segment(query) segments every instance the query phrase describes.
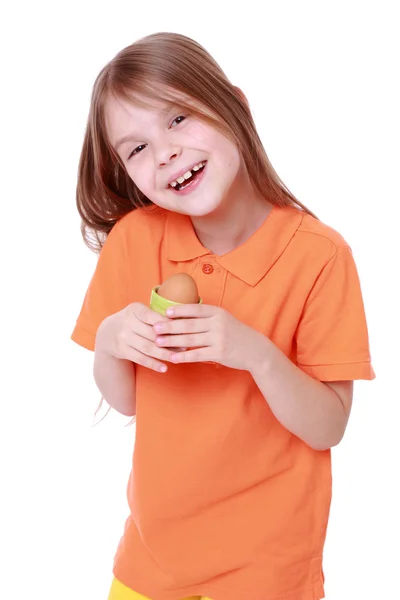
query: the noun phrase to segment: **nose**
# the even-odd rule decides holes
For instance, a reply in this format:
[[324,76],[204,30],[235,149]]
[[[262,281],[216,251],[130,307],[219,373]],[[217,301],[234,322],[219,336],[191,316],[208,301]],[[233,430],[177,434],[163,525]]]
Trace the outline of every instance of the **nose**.
[[170,144],[166,144],[159,147],[156,153],[156,162],[158,167],[163,167],[177,159],[180,155],[182,151],[181,147],[175,144],[174,145]]

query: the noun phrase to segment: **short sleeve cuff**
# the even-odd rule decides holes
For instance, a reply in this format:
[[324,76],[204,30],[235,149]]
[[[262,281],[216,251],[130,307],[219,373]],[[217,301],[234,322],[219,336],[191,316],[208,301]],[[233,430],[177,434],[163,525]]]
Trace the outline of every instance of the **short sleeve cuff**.
[[71,340],[75,342],[81,346],[89,350],[94,351],[95,347],[95,335],[78,325],[76,325],[71,335]]
[[350,363],[331,365],[306,365],[298,364],[299,368],[314,378],[320,381],[370,380],[372,380],[376,377],[374,371],[370,362],[364,362]]

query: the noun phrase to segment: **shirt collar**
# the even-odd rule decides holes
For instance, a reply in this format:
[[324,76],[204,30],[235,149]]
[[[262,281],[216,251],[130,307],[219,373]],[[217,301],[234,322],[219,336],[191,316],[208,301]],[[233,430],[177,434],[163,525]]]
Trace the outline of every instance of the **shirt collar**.
[[261,280],[282,254],[301,224],[304,212],[294,207],[283,207],[273,206],[272,210],[260,228],[244,243],[230,252],[222,256],[214,256],[211,251],[204,247],[197,237],[189,216],[171,212],[168,214],[166,226],[166,247],[169,260],[177,262],[183,262],[206,256],[210,256],[233,275],[250,285],[255,286]]

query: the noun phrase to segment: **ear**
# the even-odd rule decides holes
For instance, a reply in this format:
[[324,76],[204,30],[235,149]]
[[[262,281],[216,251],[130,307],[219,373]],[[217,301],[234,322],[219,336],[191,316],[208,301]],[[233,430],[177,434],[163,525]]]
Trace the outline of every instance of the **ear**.
[[234,89],[235,91],[237,96],[246,104],[249,109],[250,107],[247,98],[244,93],[239,87],[235,86],[234,85]]

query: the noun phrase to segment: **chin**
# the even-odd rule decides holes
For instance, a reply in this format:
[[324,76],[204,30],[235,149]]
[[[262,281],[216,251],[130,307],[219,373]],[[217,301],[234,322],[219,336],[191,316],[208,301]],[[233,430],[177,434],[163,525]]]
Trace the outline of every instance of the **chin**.
[[175,198],[168,193],[168,197],[163,197],[152,194],[147,195],[153,203],[166,210],[183,214],[193,217],[203,218],[212,216],[214,213],[219,212],[222,207],[225,204],[224,199],[229,195],[225,193],[219,194],[215,190],[212,198],[211,194],[207,194],[207,189],[198,193],[194,192],[191,194],[180,197],[176,194]]
[[191,217],[199,218],[203,218],[212,217],[217,211],[219,207],[219,205],[217,206],[208,208],[200,207],[197,209],[195,208],[191,209],[187,209],[185,210],[183,206],[181,211]]

